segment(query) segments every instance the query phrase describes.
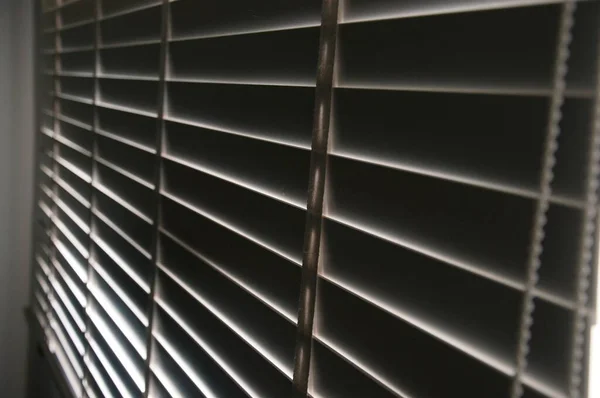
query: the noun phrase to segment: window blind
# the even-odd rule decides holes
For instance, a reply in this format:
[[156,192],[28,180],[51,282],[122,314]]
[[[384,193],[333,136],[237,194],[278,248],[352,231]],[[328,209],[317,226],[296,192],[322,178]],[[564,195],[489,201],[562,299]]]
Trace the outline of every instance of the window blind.
[[57,0],[40,2],[38,168],[32,300],[35,313],[73,397],[511,397],[586,397],[589,339],[596,299],[589,285],[596,272],[596,222],[600,134],[598,95],[600,5],[597,1],[488,0],[451,1],[339,0],[203,0]]

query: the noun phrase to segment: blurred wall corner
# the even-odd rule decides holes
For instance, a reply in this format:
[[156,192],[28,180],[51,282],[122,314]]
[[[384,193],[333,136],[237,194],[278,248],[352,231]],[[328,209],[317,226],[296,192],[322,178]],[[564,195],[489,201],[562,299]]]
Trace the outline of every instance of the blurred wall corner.
[[0,0],[0,393],[2,397],[19,398],[25,396],[26,367],[28,330],[23,311],[29,300],[29,279],[31,244],[32,209],[35,110],[34,105],[34,55],[33,0]]

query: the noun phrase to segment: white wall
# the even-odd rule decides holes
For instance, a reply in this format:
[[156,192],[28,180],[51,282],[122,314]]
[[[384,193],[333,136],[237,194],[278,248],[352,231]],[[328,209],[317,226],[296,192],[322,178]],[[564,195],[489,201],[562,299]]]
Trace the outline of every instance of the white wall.
[[[12,121],[9,102],[11,87],[10,83],[11,67],[9,56],[11,49],[10,37],[11,21],[7,0],[0,0],[0,47],[0,187],[5,186],[10,183],[10,131]],[[9,266],[10,261],[9,250],[9,236],[8,227],[10,214],[9,209],[10,194],[5,190],[0,190],[0,197],[0,389],[4,390],[5,381],[2,375],[9,366],[5,353],[5,344],[9,323]]]
[[19,398],[24,396],[28,331],[23,312],[29,298],[29,278],[33,176],[34,132],[33,59],[32,0],[0,0],[0,188],[0,264],[0,393],[2,397]]

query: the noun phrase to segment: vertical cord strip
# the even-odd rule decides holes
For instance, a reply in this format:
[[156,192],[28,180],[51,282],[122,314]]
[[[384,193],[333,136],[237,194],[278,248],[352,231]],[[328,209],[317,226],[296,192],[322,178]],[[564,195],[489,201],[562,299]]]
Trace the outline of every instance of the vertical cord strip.
[[600,46],[596,61],[596,90],[593,116],[589,142],[587,177],[583,228],[581,237],[577,267],[577,283],[575,317],[573,328],[573,337],[571,351],[571,359],[569,389],[569,397],[578,398],[587,387],[581,385],[584,380],[584,372],[585,344],[590,325],[587,316],[587,309],[589,297],[588,291],[592,274],[592,263],[594,256],[593,251],[596,247],[595,241],[597,237],[596,227],[598,206],[598,191],[600,175]]
[[[58,51],[56,28],[58,24],[58,12],[56,8],[51,11],[54,17],[55,31],[54,37],[52,75],[52,114],[52,149],[51,156],[52,162],[51,179],[53,184],[52,189],[52,201],[50,219],[50,224],[45,223],[40,223],[44,230],[44,240],[48,242],[49,258],[50,262],[49,267],[50,275],[47,275],[49,283],[54,276],[55,271],[52,262],[55,257],[55,250],[51,240],[55,230],[54,220],[54,216],[56,209],[54,198],[56,191],[56,162],[55,158],[56,154],[56,111],[57,108],[55,91],[56,87],[56,78],[57,72],[56,59]],[[47,308],[45,314],[47,323],[46,326],[50,328],[52,312],[51,308]],[[49,292],[44,292],[47,296],[49,306],[53,298],[53,290],[49,285]],[[33,245],[32,259],[36,262],[35,255],[35,245]],[[41,124],[37,126],[36,135],[40,133]],[[37,194],[40,196],[41,186],[37,186]],[[47,87],[44,86],[46,95],[48,94]],[[43,12],[40,8],[40,21]],[[43,29],[40,29],[40,35],[43,35]],[[34,201],[34,206],[38,205],[38,201]],[[36,163],[36,166],[39,170],[39,163]],[[47,340],[48,340],[47,334],[43,337]],[[43,69],[38,72],[43,74]],[[48,330],[44,329],[46,334]],[[35,276],[31,279],[35,280]],[[32,298],[34,293],[32,290]]]
[[319,256],[321,240],[322,219],[325,185],[325,181],[332,95],[333,91],[333,76],[336,45],[338,10],[338,0],[323,0],[322,17],[315,95],[315,110],[313,123],[311,156],[303,256],[302,274],[299,303],[298,325],[295,350],[292,397],[297,398],[306,397],[308,386],[316,294]]
[[89,355],[90,345],[89,339],[90,337],[89,333],[91,321],[88,313],[91,300],[90,283],[93,273],[93,269],[91,264],[93,244],[92,233],[93,227],[93,212],[95,201],[95,192],[94,183],[97,167],[97,133],[96,135],[98,118],[97,113],[98,79],[99,59],[100,22],[99,20],[100,8],[100,0],[94,0],[94,58],[93,81],[92,113],[93,117],[92,124],[92,148],[91,152],[92,156],[90,181],[91,189],[90,206],[88,214],[88,247],[87,270],[87,276],[85,285],[86,289],[85,316],[85,345],[83,358],[84,362],[84,374],[81,380],[82,384],[81,388],[82,396],[88,396],[85,392],[85,387],[86,381],[89,376],[89,369],[84,359]]
[[521,315],[516,362],[516,370],[513,380],[511,392],[511,398],[520,398],[523,392],[522,378],[527,366],[527,356],[529,352],[529,343],[531,336],[531,328],[533,323],[534,303],[533,291],[539,279],[540,258],[543,250],[544,231],[547,220],[547,214],[551,193],[551,186],[553,178],[553,168],[556,162],[555,155],[558,145],[558,137],[560,133],[561,109],[564,99],[566,84],[565,79],[567,71],[567,60],[569,56],[569,46],[571,39],[571,30],[573,25],[574,13],[576,7],[574,1],[565,1],[562,7],[557,43],[549,118],[541,168],[540,193],[533,221],[527,267],[527,277]]
[[[56,180],[58,172],[57,160],[58,154],[58,144],[56,139],[57,133],[57,118],[58,106],[57,93],[58,89],[57,78],[58,80],[57,59],[59,56],[58,36],[59,28],[59,7],[55,7],[54,14],[54,54],[52,58],[53,63],[52,90],[52,137],[53,141],[52,146],[52,179],[53,183],[52,192],[51,224],[48,238],[50,254],[49,262],[50,274],[48,282],[54,281],[56,269],[53,263],[56,258],[56,247],[53,239],[56,234],[56,225],[55,216],[57,211],[56,208],[57,185]],[[46,314],[49,327],[53,330],[52,313],[52,303],[54,299],[53,288],[50,284],[48,295],[48,305],[49,303],[48,313]]]
[[155,316],[154,304],[158,281],[158,266],[157,266],[159,251],[159,226],[161,215],[161,195],[160,191],[161,187],[163,142],[164,117],[166,90],[166,79],[168,48],[168,40],[170,28],[170,5],[169,0],[163,0],[162,5],[161,32],[161,43],[158,90],[158,105],[156,139],[155,170],[154,182],[155,204],[155,210],[153,222],[153,229],[152,260],[153,272],[151,282],[151,290],[146,314],[147,314],[148,323],[146,339],[146,346],[147,352],[145,360],[144,379],[145,377],[143,396],[148,397],[150,388],[151,370],[150,368],[152,356],[152,333]]

